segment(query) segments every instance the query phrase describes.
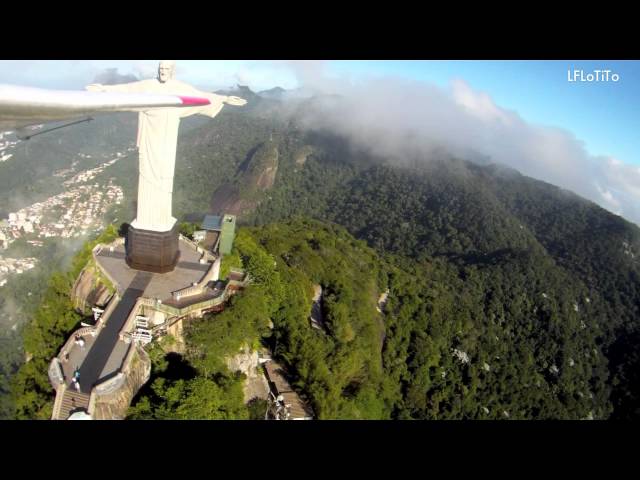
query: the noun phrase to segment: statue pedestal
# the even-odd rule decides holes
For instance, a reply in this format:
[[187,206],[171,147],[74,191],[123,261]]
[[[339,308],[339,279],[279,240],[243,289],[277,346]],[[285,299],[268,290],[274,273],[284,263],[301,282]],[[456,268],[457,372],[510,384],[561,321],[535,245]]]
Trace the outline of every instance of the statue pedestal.
[[177,222],[171,230],[164,232],[160,232],[138,229],[130,226],[127,233],[125,246],[126,252],[126,261],[129,266],[134,269],[158,273],[164,273],[172,271],[175,267],[178,261],[180,255],[178,243],[178,239],[179,231]]

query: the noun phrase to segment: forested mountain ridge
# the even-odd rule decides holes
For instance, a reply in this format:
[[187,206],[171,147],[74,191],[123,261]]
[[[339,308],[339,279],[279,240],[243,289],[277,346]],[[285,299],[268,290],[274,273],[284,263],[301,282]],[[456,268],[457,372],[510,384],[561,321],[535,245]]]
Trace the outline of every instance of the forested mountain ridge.
[[[583,303],[585,291],[547,257],[523,251],[494,263],[469,266],[458,265],[443,257],[415,261],[403,256],[389,254],[382,256],[338,226],[301,218],[241,230],[234,253],[258,280],[265,305],[270,305],[274,330],[262,337],[292,372],[294,385],[307,395],[320,418],[470,419],[607,418],[612,410],[607,383],[607,362],[598,343],[599,327],[591,322],[586,326],[589,306],[581,313],[573,308],[577,300]],[[313,283],[322,285],[326,333],[310,327],[311,287]],[[375,309],[377,297],[388,289],[390,298],[380,314]]]
[[[509,277],[519,270],[529,289],[531,277],[537,276],[537,296],[552,297],[567,287],[572,291],[553,313],[565,320],[574,314],[582,316],[577,330],[591,330],[595,342],[605,354],[605,362],[600,364],[599,378],[609,377],[605,383],[611,391],[614,418],[627,418],[636,414],[640,392],[637,373],[639,364],[637,343],[640,325],[640,231],[637,226],[571,193],[496,165],[483,166],[451,158],[424,159],[409,166],[396,165],[341,147],[343,140],[337,139],[337,147],[323,148],[322,143],[311,143],[315,153],[307,159],[302,169],[281,170],[280,183],[271,191],[272,201],[260,206],[251,220],[255,223],[266,223],[298,214],[305,214],[342,224],[358,238],[364,239],[377,250],[407,257],[415,261],[441,259],[458,268],[463,279],[469,281],[468,271],[492,273],[481,281],[491,296],[494,279],[506,276],[502,290],[509,296],[518,280]],[[550,281],[555,277],[565,278],[562,282]]]
[[[441,258],[416,262],[396,255],[380,255],[337,225],[300,218],[239,231],[233,256],[256,280],[224,315],[193,323],[186,334],[190,353],[185,357],[194,370],[187,382],[207,382],[205,371],[220,371],[221,354],[232,352],[242,343],[261,338],[290,370],[294,387],[307,396],[319,418],[459,419],[606,418],[612,413],[606,383],[606,362],[596,341],[597,327],[581,328],[581,315],[572,308],[578,294],[570,278],[547,259],[525,254],[478,268],[461,268]],[[135,418],[173,418],[170,411],[181,403],[168,404],[158,392],[177,387],[180,380],[166,378],[158,381],[153,397],[139,399],[131,409]],[[326,332],[312,328],[308,320],[313,284],[322,285]],[[388,289],[390,297],[381,314],[375,310],[378,294]],[[259,325],[266,316],[272,319],[273,331]],[[193,409],[193,398],[183,408]]]

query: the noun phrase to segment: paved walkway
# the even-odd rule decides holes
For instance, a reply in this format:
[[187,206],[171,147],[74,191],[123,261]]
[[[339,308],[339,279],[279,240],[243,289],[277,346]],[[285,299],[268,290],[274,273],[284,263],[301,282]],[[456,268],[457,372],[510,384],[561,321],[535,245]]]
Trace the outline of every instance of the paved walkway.
[[[208,270],[209,264],[200,264],[199,262],[179,260],[176,265],[176,268],[204,271]],[[126,260],[126,253],[119,251],[109,252],[111,251],[104,251],[99,254],[99,257],[106,258],[110,258],[120,260]],[[136,270],[130,269],[133,271],[138,271]]]
[[143,293],[152,278],[152,274],[148,272],[138,272],[108,319],[104,327],[99,334],[88,353],[80,369],[80,376],[79,380],[82,393],[90,393],[94,385],[101,379],[101,375],[114,350],[119,339],[119,333],[126,321],[137,300]]
[[124,246],[118,246],[112,251],[104,248],[97,256],[97,260],[109,273],[117,283],[116,287],[121,294],[121,298],[96,338],[85,337],[86,344],[83,350],[75,344],[70,354],[69,362],[65,362],[65,377],[71,379],[73,370],[69,376],[67,370],[76,368],[80,364],[80,375],[79,380],[81,392],[89,393],[95,384],[108,378],[118,371],[131,345],[119,340],[119,334],[139,297],[158,298],[165,300],[172,299],[171,292],[187,287],[201,280],[211,266],[211,263],[199,264],[200,254],[184,242],[180,241],[181,258],[174,271],[163,274],[159,274],[131,269],[125,262]]

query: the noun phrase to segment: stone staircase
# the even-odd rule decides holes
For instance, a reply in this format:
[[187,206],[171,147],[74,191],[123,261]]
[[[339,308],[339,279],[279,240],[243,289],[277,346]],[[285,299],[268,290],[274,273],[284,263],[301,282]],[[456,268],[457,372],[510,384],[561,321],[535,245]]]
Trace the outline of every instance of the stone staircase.
[[73,411],[80,409],[87,411],[89,406],[90,394],[85,394],[68,388],[64,393],[62,399],[59,412],[55,419],[63,420],[67,419]]

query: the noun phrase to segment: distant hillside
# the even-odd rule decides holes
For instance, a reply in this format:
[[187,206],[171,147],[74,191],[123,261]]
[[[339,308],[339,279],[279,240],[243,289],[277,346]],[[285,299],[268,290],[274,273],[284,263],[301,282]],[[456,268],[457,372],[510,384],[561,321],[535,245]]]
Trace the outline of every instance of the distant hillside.
[[13,156],[10,160],[0,163],[0,214],[4,211],[13,211],[62,191],[63,178],[52,176],[57,171],[70,168],[76,161],[78,170],[91,168],[107,160],[114,158],[115,154],[135,145],[137,114],[124,114],[97,115],[93,121],[76,125],[35,136],[27,141],[21,141],[11,149]]
[[258,95],[263,98],[266,98],[276,100],[283,100],[285,97],[287,91],[280,87],[275,87],[271,89],[258,92]]

